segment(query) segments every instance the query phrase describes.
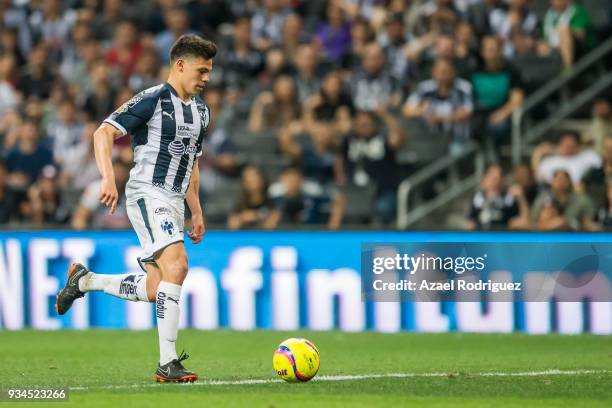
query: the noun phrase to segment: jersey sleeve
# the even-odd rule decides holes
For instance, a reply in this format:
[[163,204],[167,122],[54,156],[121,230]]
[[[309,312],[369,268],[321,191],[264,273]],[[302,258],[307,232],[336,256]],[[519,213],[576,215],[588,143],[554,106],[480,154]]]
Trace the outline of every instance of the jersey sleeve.
[[210,121],[210,111],[208,106],[204,105],[202,109],[198,108],[200,116],[201,122],[200,132],[196,146],[196,157],[201,157],[203,153],[203,148],[204,138],[208,130],[209,125]]
[[149,119],[153,116],[157,102],[157,98],[151,95],[141,92],[122,105],[104,120],[104,122],[108,123],[121,131],[123,135],[134,132],[138,128],[149,121]]

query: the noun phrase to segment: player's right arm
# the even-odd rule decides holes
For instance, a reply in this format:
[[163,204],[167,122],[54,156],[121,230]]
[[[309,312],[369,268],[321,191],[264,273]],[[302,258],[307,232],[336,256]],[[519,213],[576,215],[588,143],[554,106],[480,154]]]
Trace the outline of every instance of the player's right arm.
[[[159,94],[153,88],[138,94],[128,101],[107,117],[99,128],[94,132],[94,148],[96,163],[102,177],[100,196],[100,201],[103,205],[111,207],[111,213],[114,213],[118,200],[118,193],[115,182],[115,177],[112,164],[112,153],[114,140],[128,133],[133,134],[133,132],[150,119],[154,112]],[[160,85],[157,89],[161,89]]]
[[122,136],[123,132],[115,127],[105,122],[94,132],[93,140],[95,157],[97,166],[102,178],[100,192],[100,201],[103,205],[111,207],[111,215],[115,211],[118,200],[118,191],[116,185],[112,162],[112,153],[114,140]]

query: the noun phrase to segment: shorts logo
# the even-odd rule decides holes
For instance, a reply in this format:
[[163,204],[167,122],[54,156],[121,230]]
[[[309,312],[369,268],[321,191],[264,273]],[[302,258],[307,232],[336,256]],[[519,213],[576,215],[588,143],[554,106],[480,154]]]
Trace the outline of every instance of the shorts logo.
[[166,215],[170,214],[170,210],[168,208],[164,207],[160,207],[156,208],[155,211],[154,211],[156,215]]
[[172,221],[166,219],[161,223],[161,227],[164,232],[171,236],[174,235],[174,225]]

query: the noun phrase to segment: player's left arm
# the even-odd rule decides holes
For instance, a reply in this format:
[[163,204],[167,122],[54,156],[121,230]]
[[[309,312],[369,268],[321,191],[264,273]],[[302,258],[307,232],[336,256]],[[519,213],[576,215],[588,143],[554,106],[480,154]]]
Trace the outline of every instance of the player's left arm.
[[205,229],[204,216],[199,197],[199,167],[197,157],[195,158],[190,181],[186,194],[186,200],[192,216],[192,230],[187,234],[194,244],[201,242]]

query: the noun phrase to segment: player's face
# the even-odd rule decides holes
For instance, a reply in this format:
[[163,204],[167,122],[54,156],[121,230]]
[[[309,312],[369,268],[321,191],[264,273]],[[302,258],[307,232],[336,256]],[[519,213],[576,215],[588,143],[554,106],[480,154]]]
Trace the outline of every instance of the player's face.
[[177,61],[181,75],[182,84],[184,89],[191,95],[196,95],[201,94],[209,81],[212,70],[213,64],[212,59],[206,60],[203,58],[185,58],[187,59]]

